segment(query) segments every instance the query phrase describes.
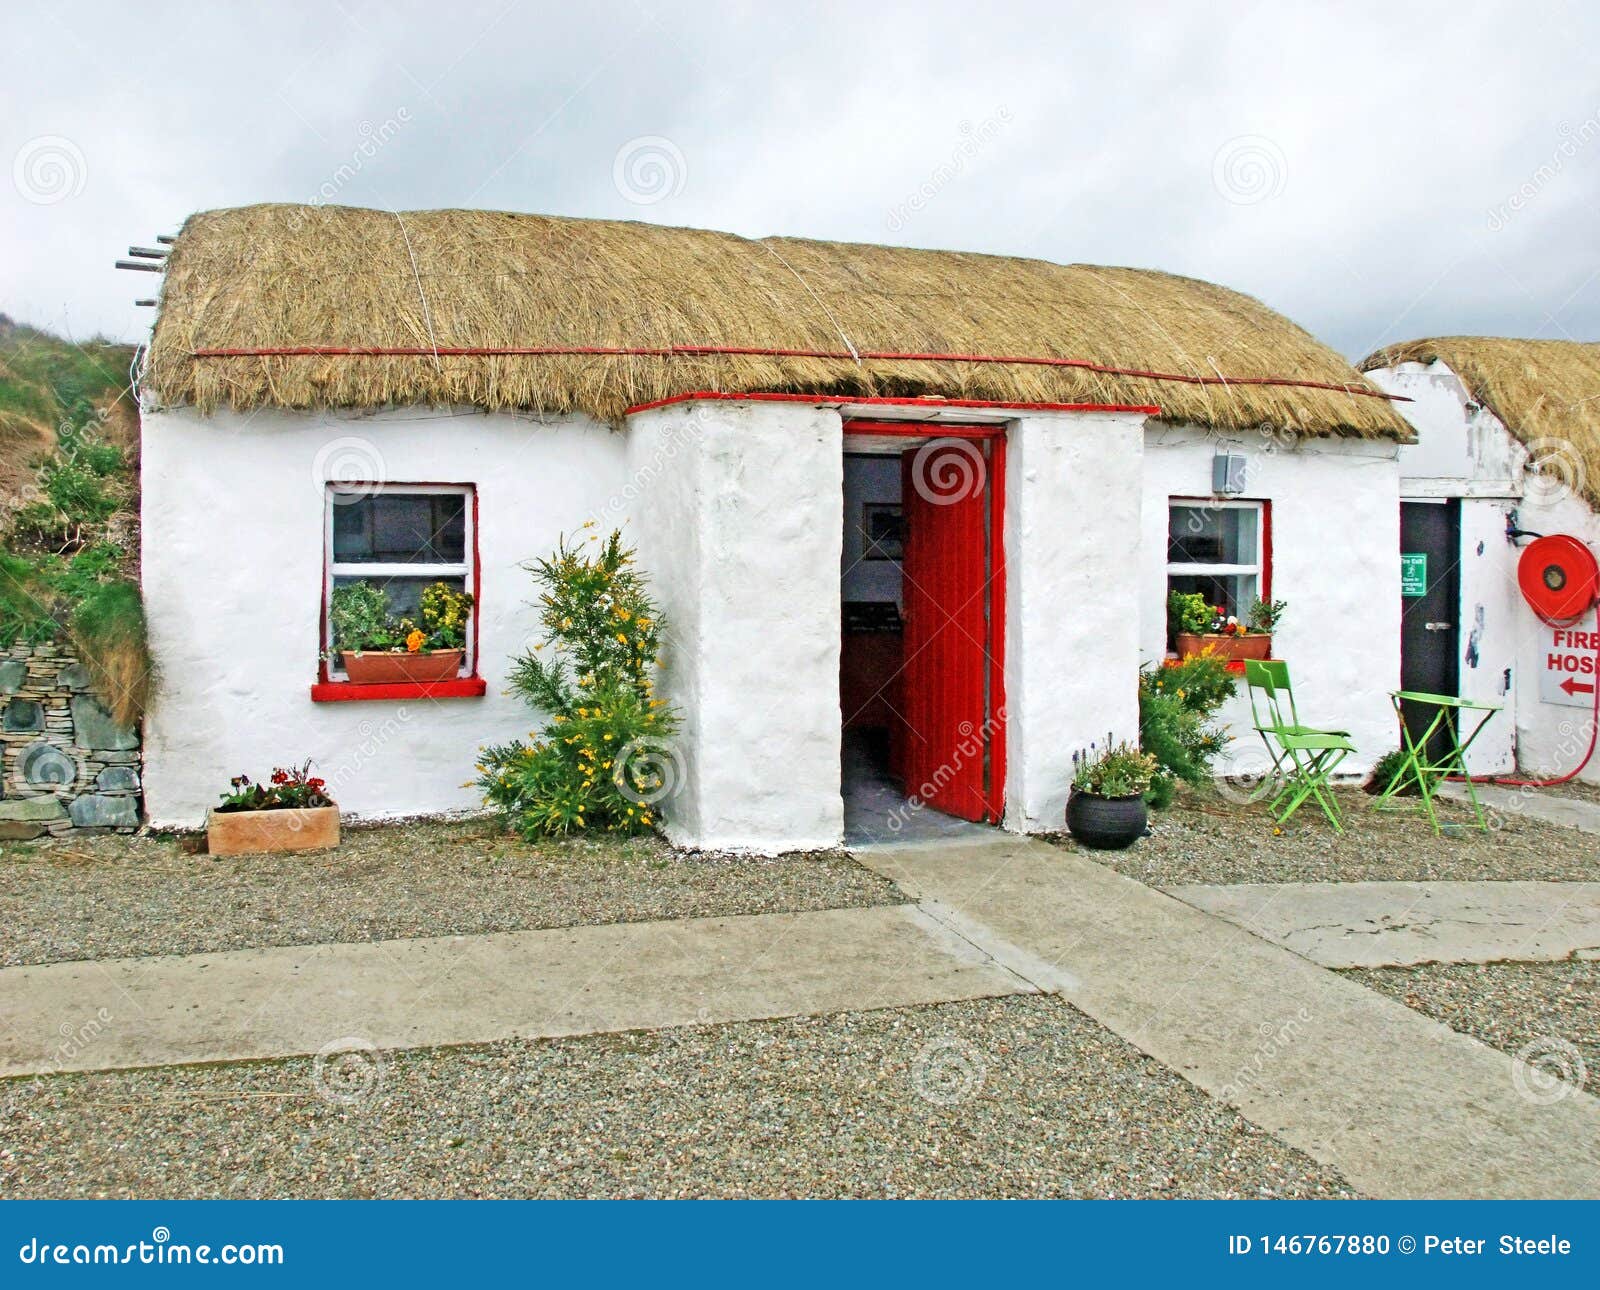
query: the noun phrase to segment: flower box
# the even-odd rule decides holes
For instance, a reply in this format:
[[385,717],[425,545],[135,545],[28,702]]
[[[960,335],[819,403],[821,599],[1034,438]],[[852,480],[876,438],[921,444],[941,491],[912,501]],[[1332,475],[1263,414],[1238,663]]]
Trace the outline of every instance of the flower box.
[[314,850],[338,847],[340,838],[340,813],[336,804],[322,807],[224,811],[213,809],[208,813],[207,840],[209,853],[217,856]]
[[1214,656],[1225,661],[1262,660],[1271,658],[1272,635],[1260,632],[1229,634],[1202,634],[1178,632],[1176,638],[1179,656],[1185,659],[1198,656],[1209,648]]
[[429,683],[457,679],[465,652],[459,649],[408,652],[342,651],[339,657],[351,684]]

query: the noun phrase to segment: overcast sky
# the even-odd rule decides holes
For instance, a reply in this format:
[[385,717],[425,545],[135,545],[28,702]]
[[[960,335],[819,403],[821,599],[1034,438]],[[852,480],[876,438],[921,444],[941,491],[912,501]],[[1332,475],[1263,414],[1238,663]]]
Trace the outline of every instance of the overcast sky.
[[112,260],[197,210],[269,200],[330,202],[400,209],[471,206],[980,251],[1167,269],[1253,293],[1354,358],[1385,341],[1457,332],[1600,340],[1600,5],[1341,4],[1316,13],[1281,4],[837,6],[432,0],[425,4],[276,1],[269,5],[10,4],[0,56],[0,141],[12,181],[0,189],[0,311],[71,334],[142,338],[154,311],[131,306],[157,279],[113,270]]

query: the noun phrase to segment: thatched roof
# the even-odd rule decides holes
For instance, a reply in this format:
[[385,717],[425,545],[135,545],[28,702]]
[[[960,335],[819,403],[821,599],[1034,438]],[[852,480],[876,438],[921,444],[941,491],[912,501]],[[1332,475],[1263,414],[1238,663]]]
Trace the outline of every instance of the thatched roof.
[[[1055,264],[1027,259],[778,238],[750,240],[723,233],[642,224],[475,211],[384,212],[336,207],[262,205],[197,214],[187,221],[170,255],[144,386],[160,401],[201,406],[370,407],[419,403],[587,412],[612,420],[631,406],[692,391],[932,396],[1018,402],[1156,404],[1166,420],[1234,430],[1269,425],[1308,433],[1408,437],[1409,429],[1387,401],[1337,354],[1252,298],[1203,282],[1150,271]],[[205,351],[287,349],[310,352],[222,357]],[[508,348],[517,355],[448,352]],[[1007,356],[998,364],[957,357]]]
[[1532,452],[1536,465],[1547,473],[1558,474],[1600,509],[1600,343],[1485,337],[1442,337],[1404,342],[1379,350],[1360,361],[1363,372],[1408,362],[1428,364],[1441,360],[1463,383],[1473,400],[1489,409]]

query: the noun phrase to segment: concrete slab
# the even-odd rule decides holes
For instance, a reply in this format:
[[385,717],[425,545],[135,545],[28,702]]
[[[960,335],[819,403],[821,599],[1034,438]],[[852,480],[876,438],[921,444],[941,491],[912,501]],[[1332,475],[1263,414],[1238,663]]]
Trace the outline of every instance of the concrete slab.
[[1169,889],[1171,895],[1329,968],[1346,968],[1510,961],[1556,961],[1600,951],[1600,883],[1456,881],[1186,885]]
[[[1560,786],[1547,789],[1520,788],[1501,785],[1474,784],[1474,791],[1479,800],[1488,808],[1506,815],[1518,815],[1572,828],[1591,833],[1600,833],[1600,803],[1562,795]],[[1445,784],[1440,789],[1440,795],[1459,800],[1467,800],[1467,789],[1461,784]]]
[[210,954],[54,964],[0,970],[0,1076],[312,1054],[339,1046],[405,1047],[482,1042],[921,1004],[1029,992],[1032,987],[948,927],[910,905],[800,913],[652,922],[490,935],[234,951]]
[[959,912],[969,938],[983,944],[985,931],[1054,967],[1064,997],[1136,1046],[1208,1092],[1237,1106],[1251,1121],[1339,1170],[1361,1191],[1377,1197],[1594,1197],[1600,1194],[1600,1101],[1566,1084],[1553,1096],[1515,1060],[1233,925],[1062,849],[1018,838],[983,847],[950,846],[861,852],[859,859],[921,898]]

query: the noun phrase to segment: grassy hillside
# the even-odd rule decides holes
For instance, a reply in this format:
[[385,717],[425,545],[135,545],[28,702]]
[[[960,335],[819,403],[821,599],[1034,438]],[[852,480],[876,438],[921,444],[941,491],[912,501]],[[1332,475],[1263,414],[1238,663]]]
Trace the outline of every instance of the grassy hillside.
[[94,341],[78,345],[0,316],[0,647],[69,637],[78,648],[101,695],[120,719],[131,722],[142,713],[150,672],[137,575],[137,411],[126,388],[133,347]]

